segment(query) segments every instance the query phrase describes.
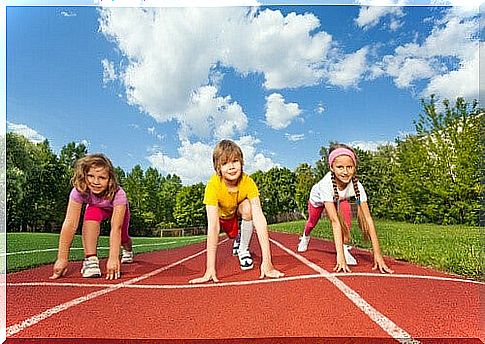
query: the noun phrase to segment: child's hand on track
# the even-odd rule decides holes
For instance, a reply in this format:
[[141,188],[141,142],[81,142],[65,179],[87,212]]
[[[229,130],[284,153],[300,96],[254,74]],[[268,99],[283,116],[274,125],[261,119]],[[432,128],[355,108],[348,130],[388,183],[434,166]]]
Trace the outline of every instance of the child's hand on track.
[[107,274],[106,279],[111,280],[120,278],[120,260],[116,258],[114,259],[109,258],[107,262]]
[[280,272],[281,271],[276,270],[272,264],[262,264],[261,267],[261,274],[259,278],[262,279],[265,277],[274,278],[279,278],[284,276],[284,273]]
[[382,257],[379,258],[375,259],[373,268],[371,269],[374,270],[379,269],[381,273],[389,273],[391,274],[395,272],[387,266]]
[[339,272],[348,272],[350,273],[351,271],[344,259],[339,260],[338,258],[336,265],[333,270],[334,271],[338,273]]
[[53,270],[53,275],[48,278],[53,279],[57,279],[57,278],[65,276],[66,272],[67,274],[67,269],[68,261],[63,259],[57,259],[54,265]]
[[213,281],[217,283],[219,281],[216,275],[216,272],[214,271],[211,272],[207,271],[204,275],[204,276],[199,278],[193,279],[189,281],[189,284],[195,284],[208,282],[212,280]]

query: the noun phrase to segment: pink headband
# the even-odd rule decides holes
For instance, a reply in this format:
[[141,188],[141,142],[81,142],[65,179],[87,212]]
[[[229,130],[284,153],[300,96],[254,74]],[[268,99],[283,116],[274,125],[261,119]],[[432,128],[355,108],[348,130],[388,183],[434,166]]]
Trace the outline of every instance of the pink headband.
[[346,148],[337,148],[331,152],[328,159],[329,163],[329,164],[331,167],[336,157],[343,155],[345,155],[350,156],[354,163],[355,166],[356,164],[356,158],[354,153],[350,150]]

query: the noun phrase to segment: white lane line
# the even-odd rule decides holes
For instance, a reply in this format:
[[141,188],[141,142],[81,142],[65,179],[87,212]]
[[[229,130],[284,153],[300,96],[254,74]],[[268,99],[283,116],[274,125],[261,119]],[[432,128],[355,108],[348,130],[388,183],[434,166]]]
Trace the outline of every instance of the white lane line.
[[[163,285],[134,285],[122,286],[123,288],[142,289],[181,289],[204,288],[228,286],[234,286],[278,282],[319,278],[326,278],[321,274],[311,274],[309,275],[303,275],[287,277],[283,277],[278,279],[269,279],[253,280],[233,282],[224,282],[203,284]],[[386,278],[417,279],[433,280],[449,282],[457,282],[481,285],[485,285],[485,282],[455,278],[451,278],[435,276],[429,276],[402,274],[361,273],[328,273],[328,276],[343,278],[352,277],[373,277]],[[11,283],[0,283],[0,287],[4,286],[11,287],[67,287],[112,288],[115,284],[74,283],[50,282],[15,282]]]
[[[51,248],[47,249],[40,249],[36,250],[20,251],[14,252],[0,253],[0,257],[15,255],[19,255],[36,253],[53,252],[53,251],[57,252],[58,248]],[[177,241],[170,241],[168,242],[157,243],[151,244],[143,244],[133,245],[134,248],[139,247],[160,246],[168,245],[177,243]],[[83,248],[81,247],[74,247],[69,250],[83,250]],[[104,247],[100,246],[102,247],[98,247],[98,249],[103,250],[109,250],[109,247]],[[183,241],[186,242],[198,241],[198,239],[190,239],[188,240]]]
[[[323,278],[321,274],[315,274],[311,275],[295,276],[274,279],[263,279],[242,281],[209,283],[205,284],[192,284],[170,285],[123,285],[122,288],[143,289],[183,289],[206,288],[233,286],[243,286],[257,284],[265,284],[275,282],[280,282],[300,280],[308,279]],[[24,282],[22,283],[15,283],[7,284],[8,287],[14,286],[19,287],[66,287],[64,286],[72,287],[109,288],[118,287],[118,284],[96,284],[74,283],[37,282]]]
[[373,321],[394,339],[401,343],[420,343],[419,341],[412,338],[411,335],[401,328],[391,320],[377,310],[368,303],[356,292],[335,276],[319,266],[311,262],[304,257],[294,252],[273,239],[270,238],[269,240],[284,251],[302,262],[314,270],[319,273],[333,284]]
[[[46,319],[51,316],[74,306],[111,292],[121,288],[138,282],[153,276],[205,253],[206,249],[190,256],[141,276],[124,282],[113,285],[108,288],[94,292],[56,306],[29,318],[19,323],[9,326],[6,330],[6,337],[9,337],[22,331],[29,327],[38,323]],[[219,243],[220,244],[228,240],[227,238]]]

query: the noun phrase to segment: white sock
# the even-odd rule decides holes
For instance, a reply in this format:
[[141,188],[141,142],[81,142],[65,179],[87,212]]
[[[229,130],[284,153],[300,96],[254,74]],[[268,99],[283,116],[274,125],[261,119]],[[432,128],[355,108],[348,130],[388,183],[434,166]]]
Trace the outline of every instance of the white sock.
[[241,221],[240,237],[240,241],[239,252],[243,252],[248,251],[250,242],[252,236],[253,228],[253,224],[252,220],[248,221],[244,220]]

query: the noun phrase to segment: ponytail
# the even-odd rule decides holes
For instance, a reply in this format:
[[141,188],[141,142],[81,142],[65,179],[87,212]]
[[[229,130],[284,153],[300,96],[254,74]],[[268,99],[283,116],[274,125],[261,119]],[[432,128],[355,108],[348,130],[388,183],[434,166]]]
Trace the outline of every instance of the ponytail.
[[357,211],[357,216],[359,228],[362,232],[363,238],[366,242],[370,240],[369,230],[368,225],[361,210],[360,189],[359,191],[358,184],[358,179],[356,175],[352,176],[352,181],[356,197]]
[[334,199],[334,203],[336,207],[338,219],[342,230],[342,234],[344,241],[345,242],[349,241],[350,237],[350,229],[345,222],[343,216],[340,205],[340,201],[338,193],[337,185],[334,172],[331,172],[331,177],[334,194],[333,199]]

